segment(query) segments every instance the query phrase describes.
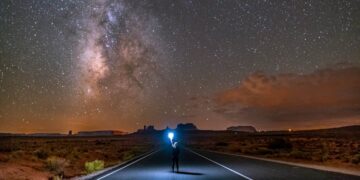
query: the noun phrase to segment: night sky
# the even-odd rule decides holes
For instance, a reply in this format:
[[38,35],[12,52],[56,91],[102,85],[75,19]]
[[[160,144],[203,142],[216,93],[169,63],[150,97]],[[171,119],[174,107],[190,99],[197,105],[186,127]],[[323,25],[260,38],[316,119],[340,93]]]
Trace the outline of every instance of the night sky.
[[237,1],[233,0],[219,1],[192,0],[176,1],[162,0],[132,1],[83,1],[1,0],[0,5],[0,132],[58,132],[105,129],[116,129],[126,131],[132,131],[152,123],[156,128],[175,127],[178,122],[192,122],[202,129],[222,129],[234,125],[254,125],[258,130],[299,129],[308,129],[360,124],[360,1],[297,0],[279,1],[261,0]]

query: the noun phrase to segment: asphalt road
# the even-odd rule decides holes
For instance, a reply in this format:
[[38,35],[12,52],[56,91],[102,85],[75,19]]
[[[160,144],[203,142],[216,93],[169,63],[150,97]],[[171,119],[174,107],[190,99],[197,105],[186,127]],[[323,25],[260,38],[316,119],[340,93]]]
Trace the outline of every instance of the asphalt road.
[[318,179],[339,179],[350,180],[355,179],[360,180],[360,177],[311,169],[265,161],[251,159],[237,156],[227,155],[204,151],[193,151],[189,149],[182,149],[180,156],[180,173],[175,173],[171,172],[171,149],[163,148],[162,149],[141,158],[124,166],[96,177],[95,179],[107,180],[120,179],[132,179],[130,180],[139,179],[144,180],[149,179],[153,180],[166,179],[222,179],[226,180],[237,179]]

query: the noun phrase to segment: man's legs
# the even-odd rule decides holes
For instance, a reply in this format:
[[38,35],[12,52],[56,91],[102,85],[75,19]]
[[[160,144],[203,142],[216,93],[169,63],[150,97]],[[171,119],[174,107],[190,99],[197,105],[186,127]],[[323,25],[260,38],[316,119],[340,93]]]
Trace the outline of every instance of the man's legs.
[[175,160],[174,156],[172,159],[172,170],[174,173]]
[[179,158],[177,157],[175,161],[176,163],[177,172],[179,172]]

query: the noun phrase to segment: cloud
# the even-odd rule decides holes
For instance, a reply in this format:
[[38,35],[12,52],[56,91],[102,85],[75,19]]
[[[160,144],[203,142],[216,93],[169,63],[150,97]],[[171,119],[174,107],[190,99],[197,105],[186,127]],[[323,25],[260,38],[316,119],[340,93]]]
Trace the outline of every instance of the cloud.
[[217,107],[216,112],[232,118],[245,119],[250,119],[256,122],[265,124],[273,123],[274,126],[277,123],[291,123],[294,121],[304,121],[313,122],[314,126],[318,126],[320,122],[326,125],[326,119],[333,118],[338,118],[351,117],[360,115],[360,68],[356,67],[347,67],[343,68],[318,70],[310,74],[301,75],[297,74],[288,74],[268,75],[261,73],[255,73],[245,78],[238,87],[223,91],[216,95],[215,100]]

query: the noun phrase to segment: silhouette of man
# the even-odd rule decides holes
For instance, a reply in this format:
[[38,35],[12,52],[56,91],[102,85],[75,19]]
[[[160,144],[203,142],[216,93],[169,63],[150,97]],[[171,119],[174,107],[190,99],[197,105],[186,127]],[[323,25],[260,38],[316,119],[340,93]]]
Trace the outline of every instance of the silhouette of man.
[[171,140],[172,150],[172,170],[174,173],[174,168],[176,164],[177,173],[178,171],[179,173],[179,154],[180,152],[178,143],[177,139],[173,139],[175,140]]

